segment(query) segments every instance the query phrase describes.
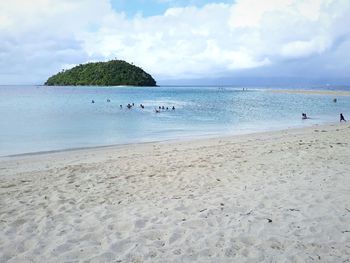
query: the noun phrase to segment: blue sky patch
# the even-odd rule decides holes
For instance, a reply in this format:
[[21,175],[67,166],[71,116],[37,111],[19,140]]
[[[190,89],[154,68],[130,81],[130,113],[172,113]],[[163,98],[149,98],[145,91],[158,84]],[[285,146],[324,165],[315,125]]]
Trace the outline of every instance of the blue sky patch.
[[193,6],[200,7],[212,3],[233,3],[233,0],[111,0],[112,6],[117,12],[121,12],[125,13],[128,17],[132,17],[138,14],[140,14],[145,17],[159,15],[163,14],[168,8],[175,7],[180,7]]

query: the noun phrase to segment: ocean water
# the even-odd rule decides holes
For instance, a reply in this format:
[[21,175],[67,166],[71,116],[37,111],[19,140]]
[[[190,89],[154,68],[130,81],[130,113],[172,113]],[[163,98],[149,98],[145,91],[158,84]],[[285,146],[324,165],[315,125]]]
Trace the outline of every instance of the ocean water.
[[[339,102],[333,103],[333,97],[321,95],[289,94],[267,92],[263,89],[251,88],[244,91],[240,88],[200,87],[55,87],[33,86],[0,86],[0,156],[37,152],[109,145],[194,138],[247,133],[296,127],[338,121],[340,112],[350,119],[350,97],[337,97]],[[170,107],[168,111],[165,110],[155,114],[154,108],[160,106]],[[308,120],[301,120],[302,111],[312,118]],[[130,110],[125,107],[129,103],[135,103],[134,107]],[[140,109],[139,104],[145,105],[145,109]],[[118,106],[123,104],[123,110]],[[175,105],[175,111],[170,110]]]

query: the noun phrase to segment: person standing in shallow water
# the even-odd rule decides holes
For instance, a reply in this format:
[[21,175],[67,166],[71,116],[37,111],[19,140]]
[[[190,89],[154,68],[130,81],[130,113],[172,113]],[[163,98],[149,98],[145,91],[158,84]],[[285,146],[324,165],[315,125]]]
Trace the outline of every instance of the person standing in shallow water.
[[340,122],[344,121],[345,123],[346,121],[342,113],[340,113]]

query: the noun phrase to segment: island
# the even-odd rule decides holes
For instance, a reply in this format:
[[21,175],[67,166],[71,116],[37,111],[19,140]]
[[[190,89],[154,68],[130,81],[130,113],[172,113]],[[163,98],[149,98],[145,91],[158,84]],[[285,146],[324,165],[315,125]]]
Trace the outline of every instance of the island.
[[156,82],[152,76],[139,67],[122,60],[113,60],[106,62],[100,62],[81,64],[68,70],[64,70],[50,77],[44,84],[48,86],[120,86],[124,85],[131,86],[156,86]]

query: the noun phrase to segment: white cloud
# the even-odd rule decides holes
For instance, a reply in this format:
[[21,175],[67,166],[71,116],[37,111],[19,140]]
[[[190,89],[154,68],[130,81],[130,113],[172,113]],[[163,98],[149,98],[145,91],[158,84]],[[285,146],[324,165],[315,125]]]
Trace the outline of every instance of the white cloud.
[[327,38],[316,37],[316,38],[306,41],[296,41],[290,42],[286,44],[282,47],[282,55],[288,58],[294,58],[305,57],[315,53],[320,54],[326,51],[331,45],[331,39]]
[[289,9],[294,0],[271,0],[267,1],[247,0],[239,0],[231,6],[231,10],[230,23],[231,27],[235,28],[242,27],[263,27],[262,20],[264,16],[268,16],[273,15],[273,13],[283,12]]
[[[350,35],[349,22],[350,0],[238,0],[231,4],[208,4],[200,8],[196,7],[171,8],[161,15],[150,17],[137,16],[130,18],[113,10],[108,0],[33,0],[29,1],[17,0],[1,0],[0,5],[0,82],[14,82],[21,78],[23,82],[38,81],[43,82],[49,75],[66,66],[90,61],[111,59],[117,57],[139,65],[159,79],[170,78],[186,78],[228,75],[239,71],[274,65],[283,65],[284,61],[299,59],[305,60],[314,56],[330,60],[333,53],[339,58],[338,45],[340,41],[346,41]],[[345,69],[338,69],[343,75]],[[320,65],[313,65],[319,69]]]

